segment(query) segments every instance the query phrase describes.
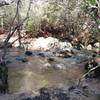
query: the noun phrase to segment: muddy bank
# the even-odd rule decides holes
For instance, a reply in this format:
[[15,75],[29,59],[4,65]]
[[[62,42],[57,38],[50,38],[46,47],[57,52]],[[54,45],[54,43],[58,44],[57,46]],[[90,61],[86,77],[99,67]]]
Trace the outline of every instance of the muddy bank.
[[4,95],[0,95],[0,99],[3,100],[99,100],[100,96],[100,94],[96,94],[95,91],[94,91],[90,89],[88,88],[90,87],[85,86],[81,87],[73,86],[67,89],[68,90],[61,88],[46,88],[44,87],[40,89],[37,91],[32,91],[21,93],[17,93],[12,95],[8,94]]

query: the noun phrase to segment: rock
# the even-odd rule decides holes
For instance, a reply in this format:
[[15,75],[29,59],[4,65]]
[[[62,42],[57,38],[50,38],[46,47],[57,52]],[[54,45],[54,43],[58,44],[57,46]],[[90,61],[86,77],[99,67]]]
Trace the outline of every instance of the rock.
[[54,56],[53,52],[49,52],[51,51],[47,52],[49,51],[39,51],[39,53],[38,51],[36,55],[38,55],[42,57],[50,57]]
[[[26,92],[18,93],[15,94],[13,99],[9,99],[10,100],[33,100],[32,92],[30,91]],[[7,100],[8,100],[8,99],[7,99]]]
[[53,89],[41,88],[40,91],[40,95],[37,96],[32,99],[35,100],[69,100],[69,97],[66,90],[66,93],[64,90],[58,89]]
[[6,64],[8,64],[12,63],[12,61],[8,60],[7,59]]
[[26,50],[25,55],[30,56],[33,54],[32,51],[27,51]]
[[56,64],[52,67],[55,69],[61,70],[65,70],[66,68],[67,67],[63,64]]
[[64,55],[64,59],[65,58],[73,57],[71,55]]
[[44,66],[46,68],[50,68],[51,66],[51,64],[49,63],[45,63]]
[[98,25],[99,30],[100,29],[100,25]]
[[63,54],[57,53],[54,55],[57,57],[63,57]]
[[68,88],[68,91],[73,91],[76,87],[77,86],[72,86]]
[[47,42],[48,40],[48,45],[49,49],[54,49],[59,47],[59,40],[55,38],[51,37],[46,38]]
[[59,45],[60,43],[60,47],[59,48],[64,51],[69,51],[70,52],[72,47],[71,43],[67,42],[60,42]]
[[35,50],[45,50],[43,51],[48,50],[52,48],[55,48],[56,46],[57,44],[58,46],[58,39],[51,37],[46,38],[42,37],[39,38],[35,40],[37,41],[34,41],[33,48]]
[[100,43],[98,42],[97,41],[94,45],[94,48],[93,48],[96,53],[99,53],[100,51]]
[[100,43],[98,42],[97,41],[94,45],[94,47],[100,48]]
[[48,58],[47,60],[51,62],[55,61],[55,59],[53,58]]
[[39,55],[37,56],[45,57],[45,54],[41,52],[37,54]]
[[55,50],[53,51],[57,50],[61,50],[66,51],[64,50],[71,51],[72,46],[70,42],[62,42],[55,38],[51,37],[46,38],[42,37],[40,37],[38,38],[33,42],[31,44],[32,46],[28,49],[37,50],[46,51],[49,50],[50,51]]
[[23,58],[22,61],[24,63],[29,61],[25,58]]
[[[47,38],[41,37],[38,38],[28,39],[23,40],[25,39],[22,39],[21,43],[22,41],[22,46],[25,48],[29,47],[28,48],[28,49],[33,50],[45,50],[43,51],[48,50],[54,49],[59,47],[59,42],[60,42],[57,38],[49,37]],[[14,36],[10,38],[9,43],[13,45],[11,46],[18,47],[19,46],[19,42],[18,41],[14,42],[14,44],[11,43],[16,40],[18,37],[16,36]],[[6,40],[4,39],[6,36],[5,37],[3,36],[4,37],[2,41]],[[25,41],[26,41],[26,42],[25,43]],[[30,43],[30,41],[31,41],[31,42]],[[1,46],[2,46],[2,45],[1,44]]]
[[88,50],[92,50],[92,45],[89,44],[86,48]]
[[29,61],[28,60],[28,59],[23,57],[18,57],[15,59],[24,63]]
[[72,53],[67,51],[60,51],[59,54],[60,54],[59,57],[67,58],[72,57]]
[[23,100],[33,100],[33,98],[27,97],[29,98],[20,99]]

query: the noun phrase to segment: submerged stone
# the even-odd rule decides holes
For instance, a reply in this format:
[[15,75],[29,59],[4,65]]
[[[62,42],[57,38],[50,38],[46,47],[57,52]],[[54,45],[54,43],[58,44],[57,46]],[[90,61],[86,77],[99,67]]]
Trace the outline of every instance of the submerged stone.
[[32,51],[27,51],[26,50],[25,55],[30,56],[33,54]]
[[48,58],[47,60],[52,62],[56,59],[53,58]]
[[37,54],[39,55],[37,56],[45,57],[45,54],[41,52]]
[[66,68],[67,67],[63,64],[54,64],[53,68],[56,69],[61,70],[65,70]]
[[18,57],[15,59],[24,63],[29,61],[28,60],[28,59],[23,57]]

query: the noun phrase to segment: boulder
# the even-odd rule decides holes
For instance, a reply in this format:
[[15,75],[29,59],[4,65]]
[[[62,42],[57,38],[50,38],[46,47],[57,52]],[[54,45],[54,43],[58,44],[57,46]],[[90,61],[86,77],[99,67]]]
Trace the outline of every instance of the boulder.
[[32,51],[27,51],[26,50],[25,55],[30,56],[33,54]]
[[35,50],[48,50],[52,48],[55,48],[58,44],[58,39],[51,37],[46,38],[42,37],[39,38],[34,41],[33,48]]
[[[32,45],[32,49],[35,50],[44,50],[45,51],[50,50],[48,51],[57,50],[55,49],[60,50],[67,51],[65,50],[70,51],[71,51],[72,45],[71,43],[67,42],[62,42],[55,38],[51,37],[46,38],[42,37],[37,38],[34,42],[31,43],[34,43],[30,45]],[[31,49],[30,47],[29,49]]]

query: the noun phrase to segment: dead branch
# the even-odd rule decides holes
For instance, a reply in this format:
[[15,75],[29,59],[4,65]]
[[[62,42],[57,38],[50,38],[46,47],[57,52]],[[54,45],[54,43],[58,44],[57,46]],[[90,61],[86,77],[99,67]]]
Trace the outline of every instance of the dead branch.
[[31,6],[32,0],[30,0],[29,6],[26,16],[21,22],[16,25],[17,26],[13,28],[11,32],[11,29],[13,24],[17,16],[18,12],[18,7],[20,0],[17,1],[17,6],[16,13],[13,19],[12,24],[10,27],[10,31],[5,41],[4,42],[4,47],[3,45],[4,51],[4,55],[3,53],[2,59],[6,59],[5,58],[6,53],[7,45],[10,39],[18,28],[22,26],[24,22],[28,19],[29,15],[29,13]]
[[79,79],[78,86],[80,86],[82,81],[82,79],[83,81],[85,77],[91,72],[95,70],[100,67],[100,64],[98,64],[98,65],[94,67],[87,72]]

